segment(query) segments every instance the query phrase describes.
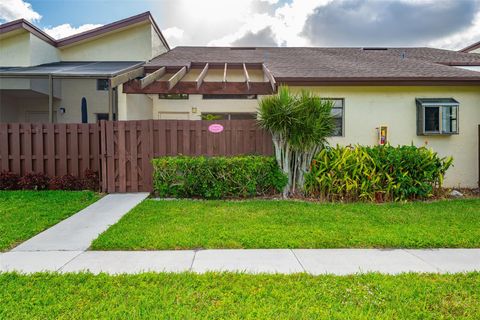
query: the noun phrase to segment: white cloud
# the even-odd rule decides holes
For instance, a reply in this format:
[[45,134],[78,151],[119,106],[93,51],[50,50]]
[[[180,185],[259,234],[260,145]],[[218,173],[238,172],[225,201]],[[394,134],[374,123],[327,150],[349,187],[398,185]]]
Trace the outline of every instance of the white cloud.
[[93,29],[102,26],[101,24],[85,24],[78,27],[74,27],[69,24],[63,24],[61,25],[49,28],[44,28],[43,30],[48,34],[54,38],[59,39],[63,38],[79,33]]
[[447,37],[433,41],[428,44],[430,46],[446,49],[455,50],[459,50],[479,41],[480,41],[480,12],[476,14],[475,18],[471,27],[466,30],[459,32]]
[[41,15],[35,11],[33,9],[30,3],[20,0],[0,0],[0,21],[4,21],[6,22],[22,18],[31,22],[39,21],[41,19]]
[[174,27],[170,27],[163,30],[162,29],[162,33],[167,40],[171,47],[174,47],[182,43],[184,40],[185,31],[182,29],[175,26]]
[[295,46],[306,46],[311,45],[309,39],[301,35],[303,29],[308,16],[313,13],[316,8],[324,6],[334,0],[294,0],[290,3],[287,3],[275,10],[273,14],[264,13],[262,14],[253,14],[247,18],[244,24],[235,32],[209,42],[208,45],[216,46],[219,45],[230,45],[233,43],[241,42],[243,38],[254,34],[258,34],[261,30],[270,29],[275,41],[278,45]]

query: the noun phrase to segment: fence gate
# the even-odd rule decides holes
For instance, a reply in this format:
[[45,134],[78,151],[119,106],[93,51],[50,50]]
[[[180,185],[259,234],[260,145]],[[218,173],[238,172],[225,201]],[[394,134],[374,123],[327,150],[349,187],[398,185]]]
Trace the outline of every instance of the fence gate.
[[[151,158],[169,155],[205,155],[209,156],[222,155],[237,155],[244,154],[273,155],[273,147],[270,134],[258,127],[255,120],[223,120],[219,121],[165,120],[145,120],[141,121],[102,121],[100,125],[101,129],[101,154],[102,190],[109,193],[120,192],[136,192],[141,191],[148,192],[152,191],[152,179],[153,169],[151,163]],[[223,131],[215,133],[209,131],[210,124],[219,124],[223,127]]]
[[100,123],[101,131],[101,153],[102,191],[110,193],[119,192],[128,192],[151,191],[151,178],[152,168],[150,164],[150,129],[151,121],[122,121],[118,122],[108,121],[103,121]]

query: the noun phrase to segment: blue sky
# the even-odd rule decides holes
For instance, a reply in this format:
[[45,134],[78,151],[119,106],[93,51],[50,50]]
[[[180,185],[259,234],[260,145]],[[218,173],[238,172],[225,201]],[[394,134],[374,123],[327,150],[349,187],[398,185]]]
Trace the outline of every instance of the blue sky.
[[480,41],[480,0],[81,0],[0,0],[0,23],[24,17],[56,38],[61,38],[146,11],[151,12],[172,47],[179,45],[299,46],[431,46],[450,49],[460,49],[474,42]]
[[104,24],[152,9],[152,1],[130,0],[84,0],[80,1],[76,0],[30,0],[29,2],[34,10],[42,15],[42,19],[36,24],[41,27],[52,27],[58,25],[67,23],[77,27],[84,24]]

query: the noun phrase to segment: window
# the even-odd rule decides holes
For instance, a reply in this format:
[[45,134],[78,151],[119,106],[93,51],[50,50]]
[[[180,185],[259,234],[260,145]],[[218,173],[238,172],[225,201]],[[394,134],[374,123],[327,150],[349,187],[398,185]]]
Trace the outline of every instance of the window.
[[458,134],[458,113],[459,103],[453,98],[436,98],[432,99],[416,99],[417,109],[417,135],[443,135]]
[[257,95],[255,94],[204,94],[203,97],[203,99],[253,99],[257,99]]
[[331,114],[334,118],[335,126],[332,136],[343,136],[344,132],[343,133],[344,113],[344,99],[334,98],[325,99],[331,101],[334,103],[332,107]]
[[109,119],[109,114],[107,113],[97,113],[96,115],[97,121],[106,120],[108,121]]
[[97,79],[97,90],[100,91],[108,91],[109,87],[109,83],[108,79]]
[[202,113],[202,120],[246,120],[255,119],[257,118],[257,114],[255,113]]
[[159,100],[160,99],[177,100],[185,100],[189,99],[189,95],[187,94],[181,94],[183,93],[176,94],[162,93],[158,95]]

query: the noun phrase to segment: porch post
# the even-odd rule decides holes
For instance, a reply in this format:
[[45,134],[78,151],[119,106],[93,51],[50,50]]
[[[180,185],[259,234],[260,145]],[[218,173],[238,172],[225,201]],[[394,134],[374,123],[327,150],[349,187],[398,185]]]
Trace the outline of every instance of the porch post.
[[108,92],[108,107],[109,121],[113,121],[113,90],[111,81],[109,81]]
[[53,123],[54,119],[53,121],[53,76],[50,74],[48,78],[49,86],[49,102],[48,106],[49,122],[52,123]]

